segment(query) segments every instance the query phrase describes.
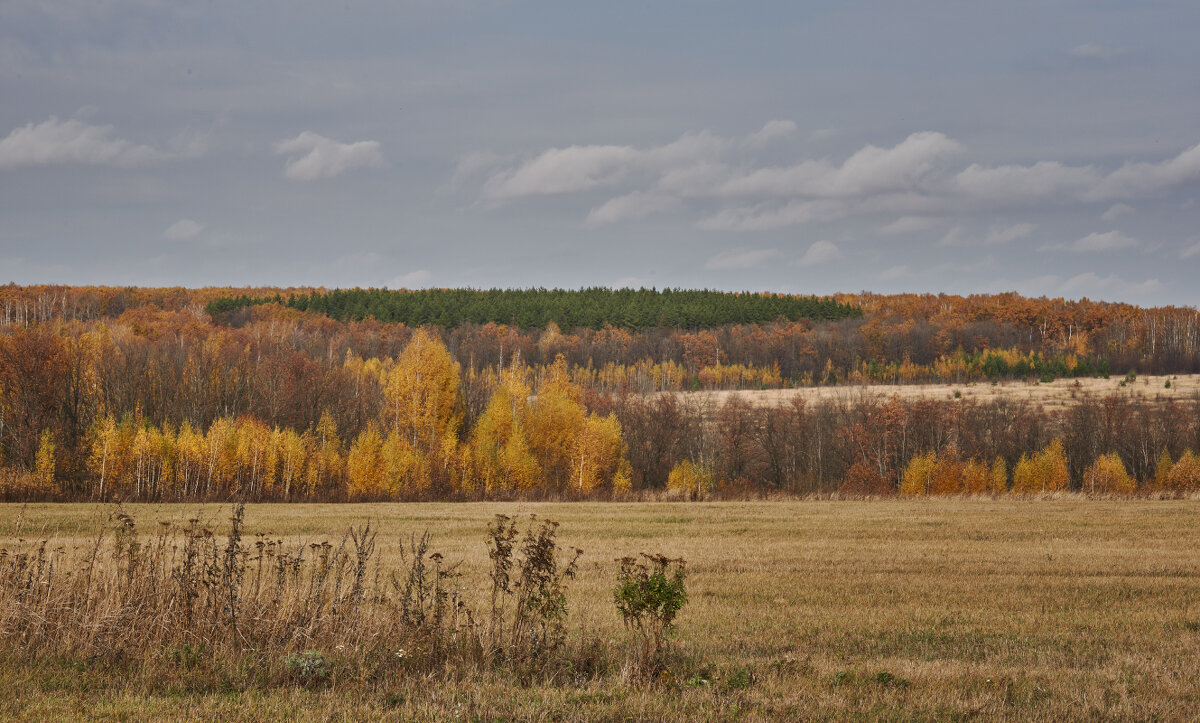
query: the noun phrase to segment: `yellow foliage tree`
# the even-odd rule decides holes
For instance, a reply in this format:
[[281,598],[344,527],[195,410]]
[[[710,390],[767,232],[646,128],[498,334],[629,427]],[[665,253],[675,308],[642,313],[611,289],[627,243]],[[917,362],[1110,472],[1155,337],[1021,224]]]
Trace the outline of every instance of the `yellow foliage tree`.
[[1115,453],[1101,455],[1085,472],[1083,483],[1084,490],[1091,494],[1134,494],[1137,489],[1136,481],[1129,475],[1119,455]]
[[477,422],[469,444],[470,468],[470,480],[466,483],[467,491],[472,492],[480,488],[487,493],[533,490],[540,484],[540,471],[525,434],[522,424],[529,390],[517,374],[506,371],[501,385],[495,391],[487,407]]
[[56,447],[51,430],[45,429],[41,434],[35,458],[35,464],[33,477],[39,491],[44,492],[51,492],[56,491]]
[[1156,467],[1156,471],[1154,480],[1155,486],[1161,489],[1169,488],[1169,477],[1173,467],[1174,463],[1168,451],[1164,449],[1159,458]]
[[963,465],[959,459],[956,450],[952,449],[938,454],[933,470],[933,475],[929,485],[929,494],[944,495],[960,494],[963,490]]
[[997,456],[992,465],[990,475],[991,490],[992,494],[1002,494],[1008,491],[1008,473],[1006,461],[1002,457]]
[[923,496],[929,494],[931,482],[933,478],[934,470],[937,461],[935,452],[931,451],[926,453],[913,456],[906,467],[900,484],[899,491],[902,496]]
[[384,469],[382,453],[383,440],[375,423],[369,423],[353,442],[346,459],[347,485],[347,492],[350,497],[372,497],[381,495],[384,487]]
[[683,459],[674,466],[668,476],[667,489],[698,499],[702,499],[710,493],[713,487],[714,475],[710,467],[701,463],[694,463],[687,459]]
[[1056,439],[1031,458],[1023,454],[1014,472],[1012,494],[1035,494],[1067,490],[1069,483],[1069,470],[1063,446],[1060,440]]
[[975,459],[971,458],[962,468],[962,491],[967,494],[977,495],[982,494],[990,494],[992,490],[990,471],[987,465]]
[[1189,448],[1172,467],[1167,477],[1167,489],[1181,493],[1194,492],[1200,490],[1200,459]]
[[442,440],[449,438],[455,439],[463,417],[459,369],[441,341],[424,330],[417,330],[388,375],[384,391],[394,429],[402,434],[412,447],[427,454],[442,451]]

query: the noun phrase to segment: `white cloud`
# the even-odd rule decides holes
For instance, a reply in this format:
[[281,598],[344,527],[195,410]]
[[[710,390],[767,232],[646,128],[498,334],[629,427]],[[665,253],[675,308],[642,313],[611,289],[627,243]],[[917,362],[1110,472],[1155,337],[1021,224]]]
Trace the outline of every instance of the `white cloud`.
[[896,280],[910,275],[910,271],[908,265],[896,265],[885,270],[879,274],[879,278],[885,280]]
[[1133,207],[1124,203],[1116,203],[1111,206],[1102,214],[1100,218],[1105,221],[1111,222],[1121,216],[1136,211]]
[[592,209],[585,220],[585,226],[594,227],[631,220],[637,220],[653,214],[669,211],[679,206],[681,202],[672,196],[651,192],[635,191],[629,194],[611,199],[600,206]]
[[1041,250],[1065,250],[1077,253],[1103,252],[1128,248],[1135,248],[1141,246],[1141,242],[1118,231],[1112,231],[1104,233],[1094,232],[1069,244],[1051,244],[1044,246]]
[[922,132],[913,134],[892,148],[881,148],[869,145],[854,153],[839,167],[824,161],[805,161],[792,166],[761,169],[731,180],[720,189],[720,195],[732,197],[784,197],[795,196],[824,197],[850,197],[908,190],[916,186],[942,159],[963,152],[964,146],[940,133]]
[[1057,162],[1043,161],[1029,166],[1007,165],[992,168],[973,163],[955,176],[952,182],[952,190],[969,198],[982,201],[989,206],[1001,206],[1061,200],[1080,197],[1100,180],[1100,174],[1092,167],[1070,167]]
[[1182,250],[1179,255],[1179,259],[1188,259],[1200,255],[1200,242],[1198,242]]
[[398,289],[402,288],[411,289],[428,288],[433,277],[431,272],[426,269],[421,269],[397,276],[385,284],[386,288]]
[[944,222],[942,218],[926,216],[910,216],[901,217],[890,223],[878,228],[878,232],[888,235],[901,235],[926,231],[936,227]]
[[382,166],[384,162],[380,149],[380,143],[376,141],[362,141],[350,143],[342,143],[306,130],[294,138],[278,141],[273,147],[276,154],[292,156],[287,162],[284,176],[290,180],[307,181],[336,177],[351,169]]
[[136,166],[164,159],[165,154],[149,146],[136,144],[113,136],[113,127],[89,125],[75,119],[60,121],[53,116],[37,125],[31,123],[14,130],[0,142],[0,170],[27,166],[73,164]]
[[[1129,211],[1127,201],[1200,181],[1200,144],[1158,162],[1130,162],[1113,170],[1043,159],[1028,165],[1013,164],[952,166],[953,159],[968,149],[939,131],[916,131],[892,147],[865,145],[841,161],[827,158],[802,158],[764,167],[759,150],[769,141],[795,133],[795,123],[775,119],[747,136],[723,138],[708,132],[686,133],[670,143],[640,147],[629,145],[575,145],[551,148],[523,160],[475,153],[460,160],[452,185],[472,179],[483,201],[495,206],[530,197],[607,192],[610,197],[591,208],[584,224],[593,226],[638,219],[668,210],[683,209],[702,215],[693,225],[703,230],[754,231],[832,222],[845,218],[890,216],[894,221],[877,227],[883,234],[906,234],[931,229],[950,217],[1069,204],[1109,203],[1106,220]],[[1026,237],[1035,229],[1031,224],[1011,223],[984,231],[974,242],[995,245]],[[944,244],[965,241],[965,232],[952,230]]]
[[810,267],[826,263],[841,258],[842,255],[839,248],[834,244],[826,240],[820,240],[813,243],[805,253],[797,260],[796,265],[803,267]]
[[759,249],[755,250],[739,249],[734,249],[718,253],[710,258],[705,264],[705,268],[713,270],[738,270],[756,268],[761,266],[768,261],[779,256],[779,252],[775,249]]
[[163,235],[165,239],[178,241],[192,239],[199,235],[203,230],[204,226],[194,220],[188,219],[181,219],[164,230]]

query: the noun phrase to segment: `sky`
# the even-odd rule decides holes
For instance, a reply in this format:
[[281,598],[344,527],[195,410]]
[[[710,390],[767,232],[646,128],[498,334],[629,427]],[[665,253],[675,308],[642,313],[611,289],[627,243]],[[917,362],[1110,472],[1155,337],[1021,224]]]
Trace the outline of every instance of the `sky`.
[[1196,306],[1200,301],[1200,3],[1192,1],[804,2],[611,0],[591,3],[455,0],[235,1],[3,0],[0,14],[0,283],[445,287],[655,286],[814,293],[853,292],[1021,293],[1026,295]]

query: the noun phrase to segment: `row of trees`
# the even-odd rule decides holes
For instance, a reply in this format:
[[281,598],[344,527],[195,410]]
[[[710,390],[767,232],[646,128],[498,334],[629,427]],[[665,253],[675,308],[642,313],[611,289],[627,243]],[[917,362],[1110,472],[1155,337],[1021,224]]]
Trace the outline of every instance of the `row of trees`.
[[[314,359],[345,338],[353,339],[359,356],[395,356],[415,324],[380,323],[358,313],[340,313],[341,323],[317,311],[300,312],[283,304],[309,307],[314,298],[344,306],[352,299],[378,298],[412,304],[436,298],[441,312],[418,319],[438,324],[440,337],[465,370],[503,367],[518,351],[528,364],[549,364],[561,352],[572,367],[674,362],[687,368],[690,386],[700,369],[739,365],[765,371],[778,369],[779,385],[826,382],[825,367],[832,366],[840,382],[857,375],[861,380],[895,382],[989,378],[1103,374],[1106,361],[1113,374],[1200,372],[1200,315],[1195,308],[1142,308],[1126,304],[1023,297],[1013,294],[959,296],[847,294],[821,301],[842,310],[833,316],[804,309],[811,297],[670,290],[495,291],[441,290],[422,292],[326,291],[319,289],[171,289],[24,286],[0,286],[0,328],[70,321],[120,321],[144,334],[170,334],[194,324],[213,332],[206,306],[217,310],[219,299],[240,300],[218,315],[224,325],[290,327]],[[654,308],[666,299],[716,315],[715,328],[699,329],[687,324],[625,325],[620,310],[627,307]],[[596,320],[564,316],[522,320],[521,314],[480,315],[464,311],[512,297],[545,309],[585,307],[601,310]],[[792,322],[788,311],[794,304],[804,318]]]
[[0,481],[8,495],[76,498],[175,499],[406,499],[471,495],[589,496],[601,491],[622,493],[630,490],[630,473],[619,423],[613,415],[590,414],[580,401],[582,391],[569,380],[564,362],[554,365],[535,398],[530,396],[528,368],[516,363],[504,371],[503,382],[468,435],[462,428],[463,405],[458,368],[437,338],[419,331],[394,363],[363,363],[361,373],[372,375],[384,393],[385,405],[356,435],[342,437],[332,414],[323,411],[318,423],[305,429],[271,426],[252,416],[219,417],[204,430],[189,423],[155,425],[135,411],[119,420],[111,413],[101,414],[82,437],[74,475],[66,459],[59,460],[54,434],[48,428],[39,436],[33,467],[24,474],[13,468]]
[[855,318],[862,314],[855,306],[827,298],[769,293],[731,293],[712,290],[591,288],[575,290],[537,288],[533,289],[441,289],[413,290],[357,289],[270,296],[241,295],[217,298],[206,305],[209,314],[221,314],[265,303],[277,303],[293,309],[318,312],[338,320],[362,320],[367,318],[413,326],[433,324],[443,328],[491,323],[509,324],[526,329],[542,329],[551,324],[563,327],[643,329],[659,327],[689,329],[718,327],[733,324],[755,324],[783,320]]

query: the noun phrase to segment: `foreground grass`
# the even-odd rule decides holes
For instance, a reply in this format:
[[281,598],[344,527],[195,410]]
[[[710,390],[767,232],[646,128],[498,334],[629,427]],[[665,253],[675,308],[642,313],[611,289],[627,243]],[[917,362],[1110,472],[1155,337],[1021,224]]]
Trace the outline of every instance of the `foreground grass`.
[[[33,666],[0,660],[0,714],[13,718],[220,719],[230,720],[391,718],[489,720],[919,718],[1046,720],[1069,718],[1187,719],[1200,709],[1200,509],[1195,501],[1102,501],[1066,498],[1057,500],[951,500],[773,503],[261,505],[247,508],[247,528],[290,539],[336,540],[347,526],[371,519],[379,531],[378,547],[386,560],[415,532],[430,530],[434,546],[450,560],[463,560],[462,588],[483,590],[488,561],[482,533],[494,513],[535,514],[561,522],[559,542],[586,550],[578,579],[571,583],[569,625],[576,639],[599,637],[618,651],[625,637],[611,600],[616,557],[645,550],[688,558],[690,602],[680,616],[675,665],[652,684],[632,683],[615,667],[604,675],[521,682],[499,672],[422,674],[382,689],[348,677],[317,689],[265,683],[252,663],[166,679],[147,675],[141,661],[46,661]],[[0,506],[0,547],[48,537],[63,545],[86,544],[106,518],[106,507],[82,505]],[[127,508],[149,530],[155,520],[183,520],[198,514],[222,526],[229,506],[139,505]]]

